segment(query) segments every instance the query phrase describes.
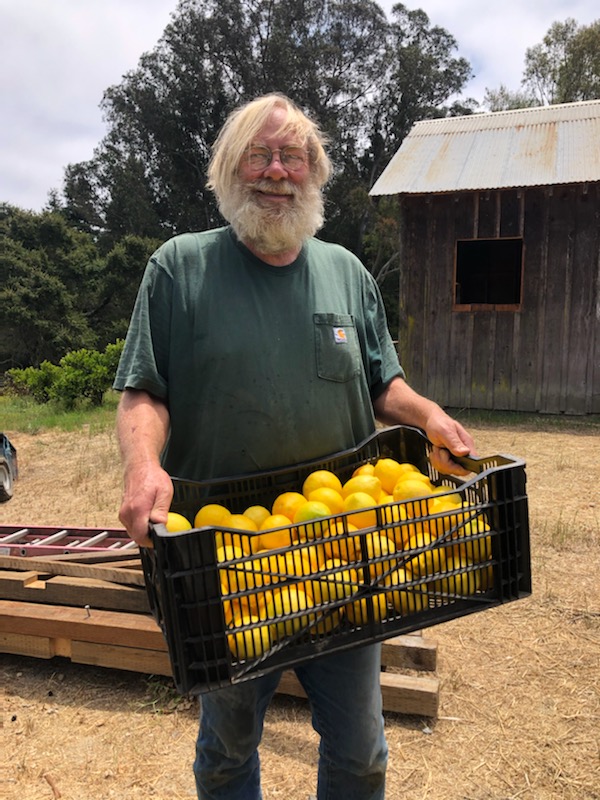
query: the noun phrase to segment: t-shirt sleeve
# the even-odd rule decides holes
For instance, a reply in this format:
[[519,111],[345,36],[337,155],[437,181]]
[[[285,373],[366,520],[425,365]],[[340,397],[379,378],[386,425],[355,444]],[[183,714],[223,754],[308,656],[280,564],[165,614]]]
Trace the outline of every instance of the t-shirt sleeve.
[[160,262],[157,253],[148,262],[137,296],[124,346],[112,388],[121,391],[128,388],[144,390],[165,401],[168,395],[169,349],[169,336],[171,321],[172,278],[169,272]]
[[394,377],[406,377],[399,362],[398,355],[389,331],[385,309],[379,287],[371,275],[367,273],[368,278],[364,290],[366,367],[369,383],[371,397],[373,401],[379,396]]

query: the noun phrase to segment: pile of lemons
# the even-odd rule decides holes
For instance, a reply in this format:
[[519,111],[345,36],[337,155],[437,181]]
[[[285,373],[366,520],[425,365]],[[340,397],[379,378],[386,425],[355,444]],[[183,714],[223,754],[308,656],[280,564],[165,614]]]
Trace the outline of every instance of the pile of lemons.
[[[490,586],[491,567],[476,567],[491,559],[489,527],[482,514],[470,510],[463,497],[446,486],[437,487],[415,465],[385,457],[358,467],[344,484],[332,470],[318,469],[309,474],[299,491],[283,491],[270,507],[251,505],[241,513],[233,513],[223,505],[210,502],[199,509],[192,523],[180,515],[170,511],[166,527],[171,533],[205,526],[215,529],[217,561],[222,564],[219,573],[229,647],[239,661],[260,656],[282,638],[301,631],[322,635],[338,627],[344,617],[355,626],[382,620],[391,613],[404,615],[428,608],[430,596],[441,598],[471,595]],[[370,589],[361,596],[360,586],[368,585]]]

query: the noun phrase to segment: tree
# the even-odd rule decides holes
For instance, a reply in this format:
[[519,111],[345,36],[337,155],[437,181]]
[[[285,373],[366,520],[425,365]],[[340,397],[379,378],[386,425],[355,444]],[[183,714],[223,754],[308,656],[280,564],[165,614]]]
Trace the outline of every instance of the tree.
[[483,105],[491,112],[503,111],[513,109],[518,109],[532,107],[538,105],[537,101],[532,95],[522,91],[511,91],[505,85],[501,84],[498,90],[494,90],[486,88],[484,98]]
[[600,19],[590,25],[579,28],[567,45],[566,60],[564,65],[559,74],[557,89],[557,102],[570,102],[600,99]]
[[0,289],[0,363],[5,367],[39,366],[43,361],[57,362],[67,351],[106,345],[125,335],[136,292],[146,260],[157,245],[158,241],[126,235],[106,256],[101,253],[93,236],[71,226],[61,213],[48,211],[38,214],[3,205],[0,209],[0,269],[3,279]]
[[563,102],[558,95],[558,87],[561,73],[567,64],[569,43],[575,35],[578,29],[577,22],[573,19],[568,19],[563,23],[557,22],[553,23],[541,43],[527,50],[525,58],[525,68],[522,81],[523,85],[530,90],[541,105]]
[[322,236],[335,238],[360,254],[372,210],[367,192],[416,118],[457,113],[446,102],[459,93],[471,74],[467,61],[453,56],[457,42],[442,28],[431,27],[424,12],[411,12],[400,4],[393,9],[393,21],[389,23],[379,5],[369,0],[182,0],[154,50],[141,57],[138,67],[105,92],[102,105],[109,131],[90,161],[69,166],[65,182],[65,214],[83,229],[97,232],[104,248],[112,247],[123,233],[157,237],[192,229],[205,229],[221,223],[212,195],[204,186],[211,145],[229,112],[241,102],[268,91],[282,90],[318,119],[328,136],[336,171],[328,191],[328,222]]
[[38,367],[12,368],[6,372],[9,390],[16,394],[29,395],[38,403],[56,402],[71,410],[79,401],[86,401],[95,406],[102,405],[105,393],[113,383],[124,344],[124,340],[118,340],[113,344],[107,345],[103,352],[83,348],[66,353],[56,365],[46,360]]
[[[446,105],[451,97],[458,95],[471,76],[471,67],[465,59],[455,57],[456,41],[448,32],[438,26],[430,27],[428,16],[422,10],[410,11],[402,4],[397,4],[392,11],[393,21],[387,25],[386,37],[377,72],[377,86],[370,93],[365,107],[362,126],[355,125],[351,130],[358,130],[358,137],[344,162],[343,171],[332,184],[329,195],[334,210],[323,233],[343,243],[359,255],[365,257],[370,270],[377,278],[385,264],[384,274],[388,273],[393,254],[384,248],[364,248],[365,234],[369,228],[377,230],[377,210],[370,201],[368,192],[417,120],[472,112],[476,104],[470,99],[460,106]],[[385,216],[384,228],[390,221]],[[371,260],[376,252],[379,257]]]
[[600,19],[587,26],[579,26],[575,19],[570,18],[562,22],[554,22],[540,43],[528,49],[525,56],[525,66],[521,83],[524,91],[510,91],[502,84],[498,90],[486,89],[484,104],[491,112],[540,105],[575,102],[600,98]]
[[57,359],[73,346],[86,346],[94,341],[94,333],[89,326],[82,308],[86,296],[93,292],[96,255],[86,237],[70,227],[60,215],[51,213],[35,214],[6,206],[0,209],[0,271],[4,278],[0,291],[0,304],[2,311],[0,322],[0,358],[5,366],[37,365],[46,359]]

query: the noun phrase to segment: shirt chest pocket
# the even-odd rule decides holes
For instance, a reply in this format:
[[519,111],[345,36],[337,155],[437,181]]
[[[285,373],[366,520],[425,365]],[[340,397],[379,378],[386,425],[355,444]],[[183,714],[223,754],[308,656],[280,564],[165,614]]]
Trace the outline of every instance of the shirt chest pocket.
[[360,374],[361,368],[361,354],[358,336],[352,315],[329,313],[315,313],[313,317],[315,337],[317,374],[320,378],[337,382],[345,382],[351,380]]

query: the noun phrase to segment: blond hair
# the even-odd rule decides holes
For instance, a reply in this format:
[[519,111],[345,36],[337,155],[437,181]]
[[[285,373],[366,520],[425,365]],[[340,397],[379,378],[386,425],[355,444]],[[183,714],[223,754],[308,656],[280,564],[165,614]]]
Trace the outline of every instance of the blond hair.
[[286,111],[286,117],[276,135],[286,135],[291,132],[298,138],[298,145],[308,148],[312,175],[319,188],[326,183],[331,171],[331,163],[324,149],[325,137],[318,127],[292,100],[280,93],[271,93],[252,100],[232,112],[227,119],[213,146],[212,156],[209,164],[207,187],[215,193],[218,201],[225,195],[229,194],[235,181],[240,163],[245,151],[259,133],[275,110],[281,108]]

